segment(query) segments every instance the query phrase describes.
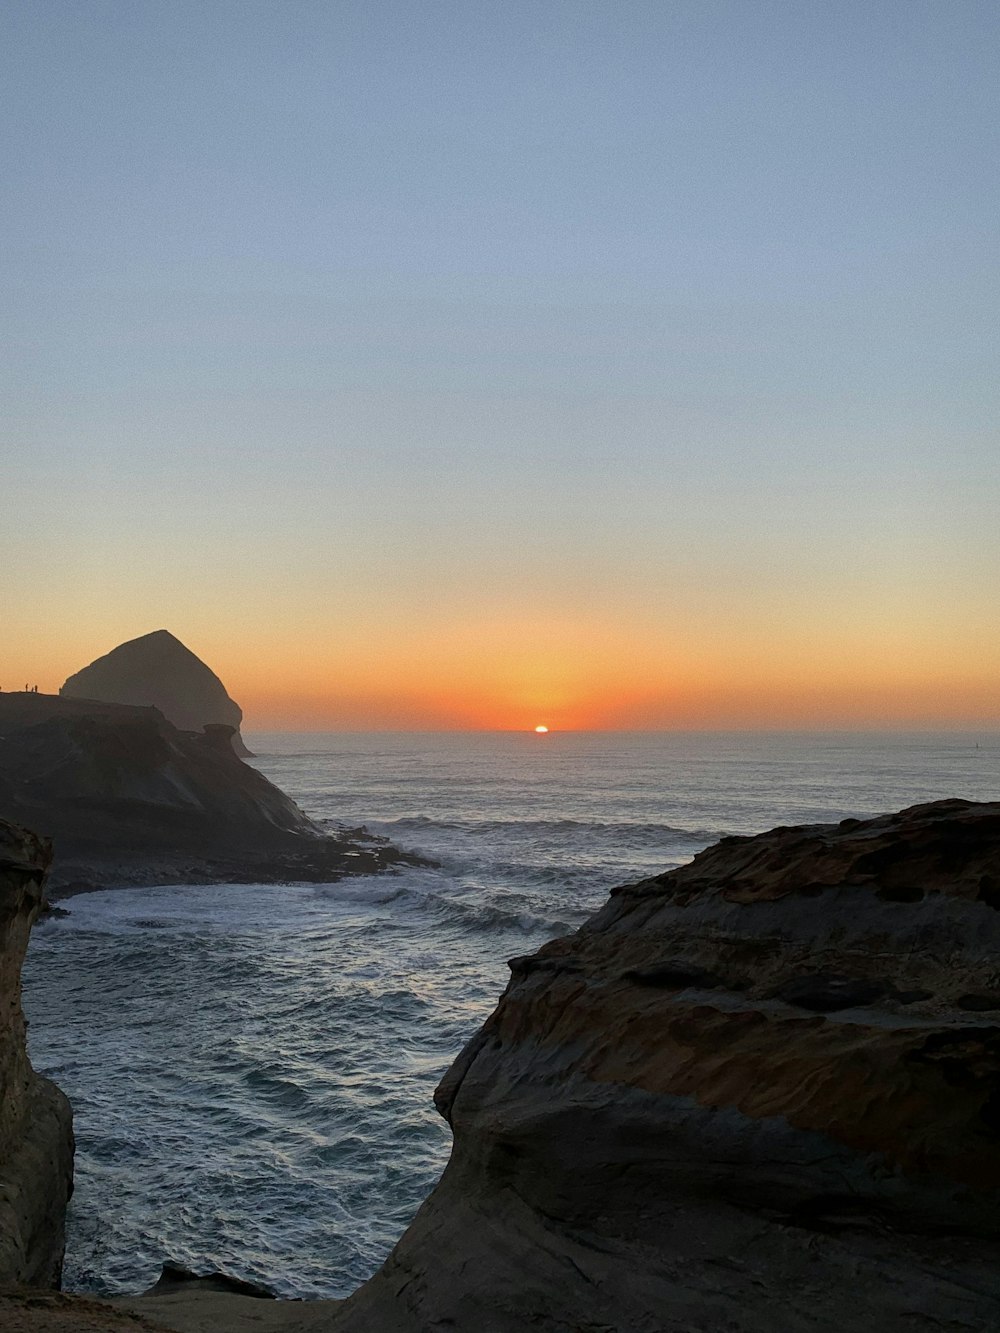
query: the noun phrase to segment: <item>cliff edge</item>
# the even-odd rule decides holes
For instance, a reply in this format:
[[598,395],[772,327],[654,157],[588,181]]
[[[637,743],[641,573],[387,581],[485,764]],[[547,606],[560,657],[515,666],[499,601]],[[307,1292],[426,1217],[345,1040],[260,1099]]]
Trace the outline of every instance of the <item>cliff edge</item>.
[[29,1063],[25,1041],[25,1022],[21,1006],[21,969],[31,927],[42,905],[43,879],[52,854],[48,845],[29,831],[0,819],[0,1284],[25,1283],[40,1287],[58,1287],[63,1261],[65,1211],[72,1185],[73,1134],[71,1109],[65,1096],[52,1082],[37,1075]]
[[217,723],[196,734],[179,730],[154,709],[30,693],[0,694],[0,815],[41,830],[55,845],[49,888],[52,896],[94,887],[164,883],[330,881],[347,874],[370,873],[400,862],[418,862],[361,832],[326,837],[290,798],[232,752],[232,728]]
[[619,889],[581,930],[511,962],[512,977],[497,1009],[444,1076],[435,1100],[454,1130],[453,1155],[439,1184],[378,1274],[328,1319],[336,1333],[409,1333],[445,1327],[455,1333],[522,1333],[526,1329],[615,1333],[775,1333],[859,1330],[983,1330],[1000,1328],[1000,1289],[995,1262],[1000,1229],[1000,805],[954,800],[917,807],[891,816],[725,839],[678,870]]
[[[577,932],[511,963],[512,978],[495,1012],[452,1065],[435,1096],[454,1133],[453,1156],[441,1180],[379,1273],[345,1302],[258,1301],[218,1292],[122,1299],[106,1324],[76,1323],[90,1313],[67,1304],[65,1333],[130,1319],[192,1333],[280,1328],[287,1333],[524,1333],[915,1333],[990,1333],[1000,1327],[1000,1285],[995,1268],[1000,1217],[1000,804],[953,800],[920,806],[889,816],[725,839],[680,869],[622,888]],[[56,1333],[21,1302],[10,1306],[31,1333]]]
[[233,729],[231,743],[236,754],[243,757],[250,755],[241,737],[242,710],[230,696],[218,676],[174,635],[161,629],[122,644],[69,677],[58,692],[65,697],[156,708],[180,731],[200,732],[209,724],[221,724]]

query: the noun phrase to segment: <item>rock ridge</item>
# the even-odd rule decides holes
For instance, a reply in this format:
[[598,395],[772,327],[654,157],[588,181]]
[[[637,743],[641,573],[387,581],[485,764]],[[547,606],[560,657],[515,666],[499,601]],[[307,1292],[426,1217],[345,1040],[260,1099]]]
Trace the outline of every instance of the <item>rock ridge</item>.
[[725,839],[677,870],[620,888],[579,931],[511,963],[512,978],[495,1012],[446,1072],[434,1099],[455,1133],[452,1156],[444,1175],[379,1274],[344,1304],[329,1328],[407,1333],[429,1328],[505,1333],[520,1329],[654,1331],[976,1330],[1000,1328],[1000,1286],[995,1269],[1000,1216],[1000,805],[950,799],[879,817]]

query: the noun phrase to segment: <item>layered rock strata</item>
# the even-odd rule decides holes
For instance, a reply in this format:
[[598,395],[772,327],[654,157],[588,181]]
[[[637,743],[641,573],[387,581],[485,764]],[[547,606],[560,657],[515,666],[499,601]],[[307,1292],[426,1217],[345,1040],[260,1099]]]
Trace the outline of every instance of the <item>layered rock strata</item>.
[[520,1333],[527,1329],[619,1333],[889,1330],[1000,1329],[1000,807],[946,800],[877,819],[773,831],[754,838],[727,838],[673,872],[621,888],[581,930],[511,964],[512,978],[498,1008],[444,1076],[435,1100],[454,1130],[454,1150],[444,1176],[379,1274],[329,1318],[336,1331]]
[[215,882],[252,879],[257,882],[330,881],[347,874],[368,873],[417,858],[407,857],[361,830],[326,837],[289,797],[231,751],[232,728],[211,724],[200,735],[178,730],[157,710],[28,693],[0,694],[0,814],[41,830],[55,845],[49,892],[54,896],[93,887],[135,884]]
[[156,708],[179,730],[200,732],[209,724],[220,724],[232,729],[230,742],[238,756],[250,755],[241,737],[242,709],[230,697],[220,678],[176,637],[166,630],[158,630],[122,644],[69,677],[59,692],[63,697]]
[[43,1287],[57,1287],[61,1276],[65,1211],[72,1185],[73,1136],[71,1111],[67,1099],[54,1084],[36,1074],[29,1063],[25,1041],[25,1022],[21,1006],[21,968],[31,927],[41,907],[45,873],[52,854],[47,844],[28,831],[0,819],[0,1285],[17,1282]]

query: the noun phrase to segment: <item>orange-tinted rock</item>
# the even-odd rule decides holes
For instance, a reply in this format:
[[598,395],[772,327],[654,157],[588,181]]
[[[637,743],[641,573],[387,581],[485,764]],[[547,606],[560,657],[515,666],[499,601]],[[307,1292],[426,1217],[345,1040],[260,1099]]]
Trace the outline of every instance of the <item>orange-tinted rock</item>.
[[456,1137],[448,1170],[382,1270],[343,1307],[330,1328],[408,1333],[433,1327],[465,1330],[737,1330],[741,1333],[1000,1328],[1000,963],[1000,805],[946,801],[875,819],[726,839],[681,869],[620,889],[580,931],[512,963],[513,977],[497,1009],[445,1076],[436,1098]]

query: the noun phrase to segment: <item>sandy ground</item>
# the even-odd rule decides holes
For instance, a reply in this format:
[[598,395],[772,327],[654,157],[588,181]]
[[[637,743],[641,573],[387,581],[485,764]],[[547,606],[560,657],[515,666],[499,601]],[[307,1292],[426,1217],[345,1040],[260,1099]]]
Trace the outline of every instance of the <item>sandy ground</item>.
[[273,1330],[296,1331],[318,1330],[325,1326],[342,1302],[334,1300],[308,1301],[267,1300],[230,1293],[210,1291],[180,1291],[172,1293],[131,1298],[120,1298],[113,1303],[122,1311],[135,1315],[141,1327],[148,1321],[153,1327],[168,1328],[176,1333],[269,1333]]
[[106,1302],[89,1297],[21,1288],[0,1288],[0,1330],[4,1333],[163,1333],[163,1329],[178,1333],[287,1333],[323,1328],[341,1301],[302,1302],[258,1299],[229,1293],[202,1291],[120,1298]]
[[22,1288],[1,1288],[0,1293],[0,1328],[5,1333],[102,1333],[106,1330],[110,1333],[147,1333],[162,1326],[140,1317],[136,1317],[91,1298]]

